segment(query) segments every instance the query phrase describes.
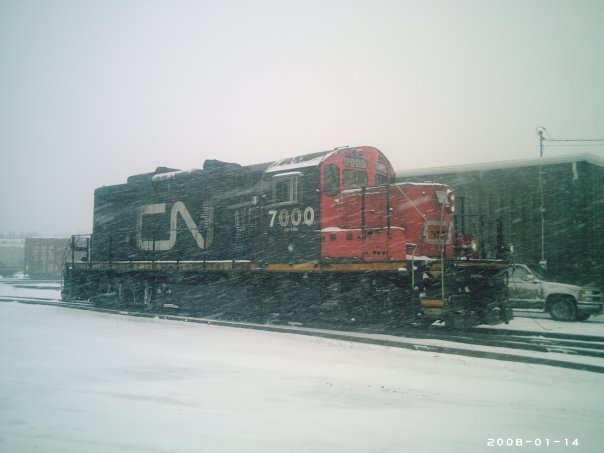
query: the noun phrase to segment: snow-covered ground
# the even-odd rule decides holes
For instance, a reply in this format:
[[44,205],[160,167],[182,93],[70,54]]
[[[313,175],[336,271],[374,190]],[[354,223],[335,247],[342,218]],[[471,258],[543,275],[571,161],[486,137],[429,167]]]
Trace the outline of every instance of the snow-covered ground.
[[15,287],[9,284],[0,281],[0,297],[9,297],[13,296],[17,298],[25,298],[29,297],[34,298],[45,298],[53,300],[61,300],[61,288],[59,283],[56,289],[42,289],[38,288],[34,285],[25,288],[19,287]]
[[[309,337],[151,319],[133,318],[60,308],[0,302],[0,452],[71,452],[328,451],[411,451],[420,452],[533,451],[600,451],[604,438],[601,421],[604,417],[604,376],[595,373],[406,350]],[[489,440],[508,442],[513,439],[514,447],[488,447]],[[578,440],[580,446],[565,446],[566,441]]]

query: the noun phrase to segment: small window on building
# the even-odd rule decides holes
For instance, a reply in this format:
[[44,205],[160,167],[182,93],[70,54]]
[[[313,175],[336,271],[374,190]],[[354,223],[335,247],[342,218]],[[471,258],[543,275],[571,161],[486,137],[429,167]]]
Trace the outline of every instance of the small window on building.
[[295,173],[297,174],[278,175],[273,178],[273,203],[275,204],[296,203],[301,201],[301,173]]
[[330,196],[334,196],[339,194],[340,179],[339,168],[336,164],[330,164],[325,166],[324,173],[324,190],[325,194]]
[[357,188],[368,187],[368,179],[366,171],[352,170],[344,170],[344,188],[348,189]]

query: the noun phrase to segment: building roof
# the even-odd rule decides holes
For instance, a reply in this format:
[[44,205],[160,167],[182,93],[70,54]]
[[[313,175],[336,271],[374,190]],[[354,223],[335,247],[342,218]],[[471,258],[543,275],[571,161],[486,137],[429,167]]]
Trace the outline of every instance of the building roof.
[[455,173],[462,173],[515,168],[548,165],[553,165],[567,163],[582,162],[584,161],[597,166],[604,168],[604,158],[590,153],[584,153],[582,154],[568,155],[556,157],[537,158],[531,159],[502,161],[472,164],[414,169],[404,170],[397,170],[396,175],[398,177],[429,175]]
[[23,247],[25,242],[25,239],[0,239],[0,247]]

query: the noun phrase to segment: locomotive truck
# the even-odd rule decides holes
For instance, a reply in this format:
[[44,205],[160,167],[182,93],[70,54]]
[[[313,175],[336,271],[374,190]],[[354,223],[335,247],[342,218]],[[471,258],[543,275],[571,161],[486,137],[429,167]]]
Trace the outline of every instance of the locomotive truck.
[[287,322],[319,322],[323,320],[361,324],[429,324],[439,319],[454,328],[508,322],[512,317],[506,295],[508,261],[476,259],[460,243],[453,230],[455,195],[448,185],[428,183],[395,183],[395,171],[386,156],[372,146],[341,148],[283,159],[275,162],[246,166],[206,159],[202,169],[183,171],[160,167],[153,172],[129,177],[126,184],[102,187],[95,190],[93,235],[71,237],[71,251],[86,254],[83,260],[68,259],[64,267],[63,300],[90,299],[98,304],[132,306],[151,311],[171,310],[227,319]]

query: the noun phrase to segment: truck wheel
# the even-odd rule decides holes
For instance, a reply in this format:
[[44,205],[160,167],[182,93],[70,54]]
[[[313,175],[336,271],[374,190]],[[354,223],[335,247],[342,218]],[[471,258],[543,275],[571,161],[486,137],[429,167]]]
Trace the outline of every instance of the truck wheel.
[[555,320],[562,321],[572,321],[576,319],[576,309],[574,304],[572,300],[568,298],[562,297],[555,297],[550,305],[550,313],[551,317]]
[[577,313],[576,318],[577,321],[586,321],[590,316],[590,314],[586,313]]

